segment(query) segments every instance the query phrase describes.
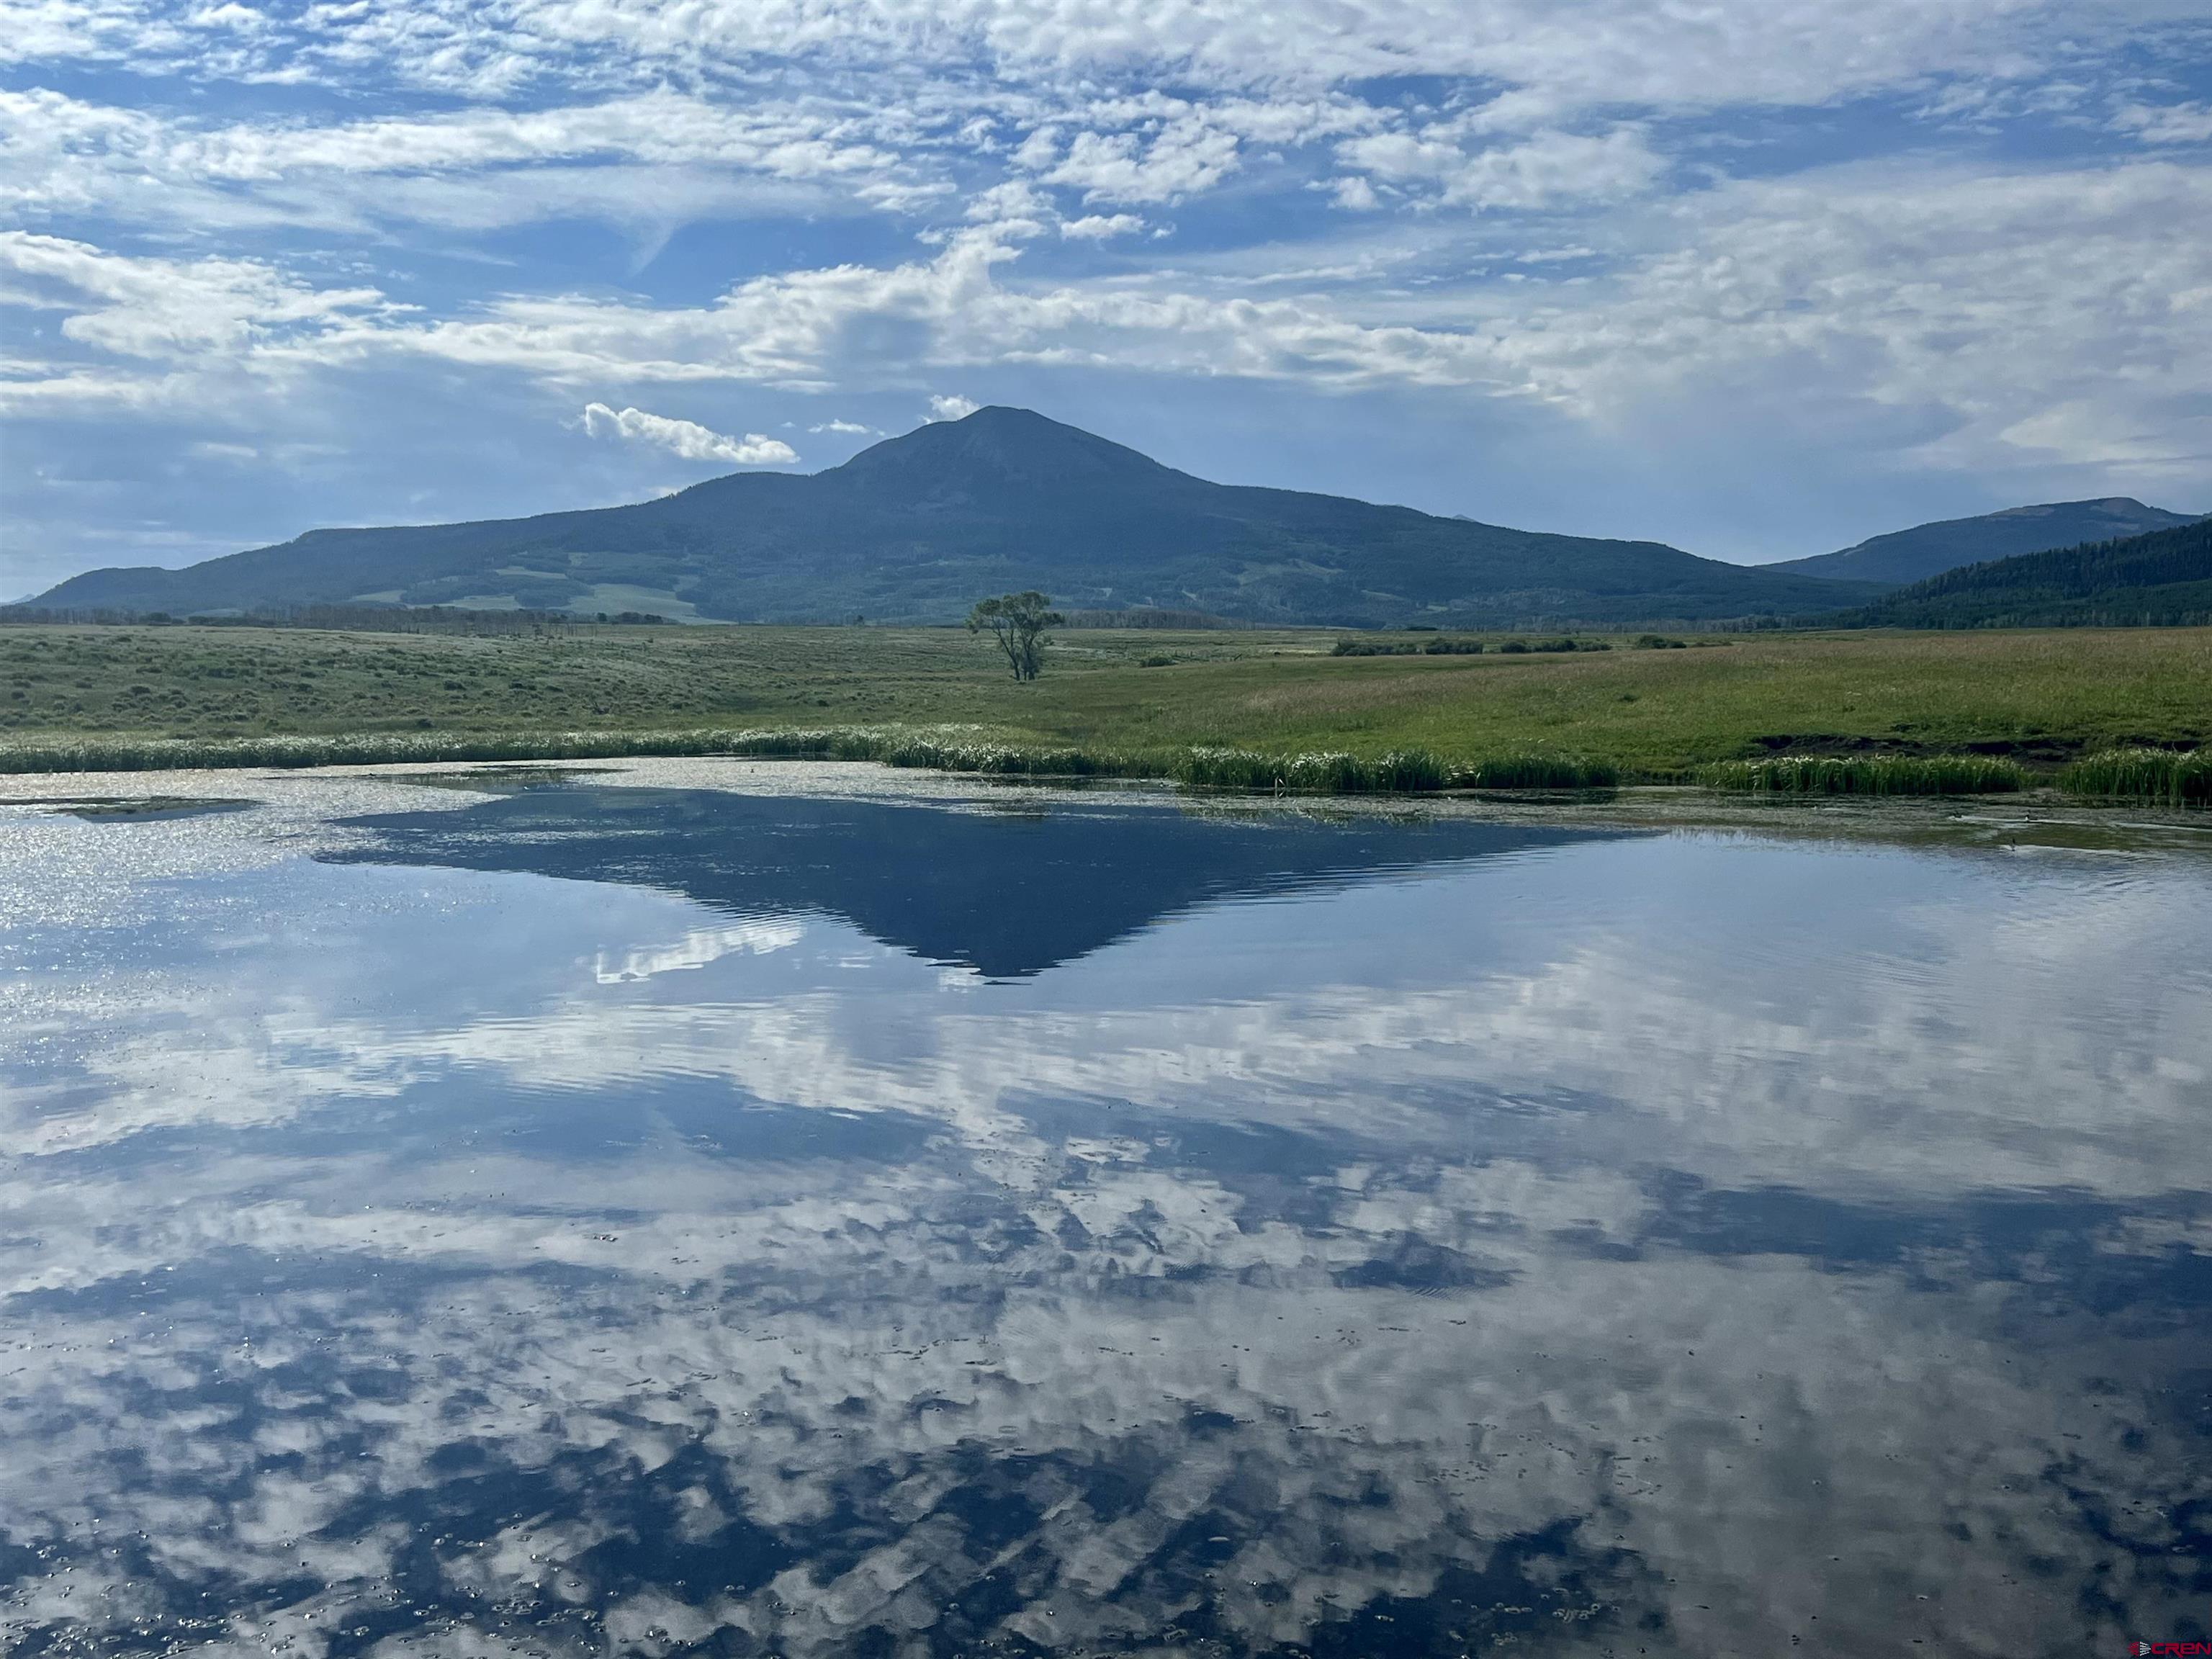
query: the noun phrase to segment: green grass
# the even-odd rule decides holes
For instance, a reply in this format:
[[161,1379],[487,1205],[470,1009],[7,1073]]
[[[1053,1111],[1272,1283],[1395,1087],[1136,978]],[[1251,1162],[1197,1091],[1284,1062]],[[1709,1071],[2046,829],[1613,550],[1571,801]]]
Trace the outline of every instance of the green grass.
[[1695,637],[1690,649],[1641,649],[1626,635],[1604,651],[1506,652],[1499,635],[1480,653],[1334,657],[1335,631],[1067,631],[1053,646],[1042,680],[1017,686],[981,642],[957,629],[609,627],[502,637],[200,627],[0,626],[0,769],[46,767],[68,753],[84,764],[287,763],[319,759],[492,759],[730,751],[713,743],[861,733],[889,760],[993,770],[1219,778],[1222,787],[1303,788],[1329,776],[1364,787],[1413,787],[1440,769],[1447,787],[1573,787],[1690,778],[1701,766],[1781,755],[1843,759],[1986,755],[2046,775],[2086,754],[2136,746],[2186,749],[2212,742],[2212,629],[1757,635]]
[[2184,753],[2132,746],[2088,756],[2068,768],[2060,779],[2061,787],[2075,796],[2178,806],[2212,802],[2212,752],[2202,750]]
[[1787,795],[1929,795],[1995,793],[2018,791],[2030,781],[2026,769],[2014,761],[1977,757],[1850,757],[1786,756],[1712,763],[1698,769],[1696,780],[1706,787],[1736,793]]

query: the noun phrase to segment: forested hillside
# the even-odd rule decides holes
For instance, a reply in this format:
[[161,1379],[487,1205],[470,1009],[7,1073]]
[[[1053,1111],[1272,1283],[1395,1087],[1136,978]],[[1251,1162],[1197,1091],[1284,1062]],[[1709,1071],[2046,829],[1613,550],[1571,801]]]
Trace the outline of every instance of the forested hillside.
[[2197,625],[2212,623],[2212,521],[2199,521],[2179,528],[1971,565],[1940,574],[1832,619],[1841,625],[1934,628]]

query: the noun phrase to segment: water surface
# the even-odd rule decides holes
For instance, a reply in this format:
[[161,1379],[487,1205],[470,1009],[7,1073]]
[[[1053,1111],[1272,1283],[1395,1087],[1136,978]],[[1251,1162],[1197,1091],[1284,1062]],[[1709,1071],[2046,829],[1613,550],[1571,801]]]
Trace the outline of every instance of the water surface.
[[2212,1571],[2212,860],[2160,848],[2056,848],[1434,817],[1197,811],[1159,798],[817,791],[805,769],[689,767],[480,793],[270,780],[264,807],[208,815],[0,809],[0,1646],[12,1653],[982,1655],[2081,1653],[2207,1632]]

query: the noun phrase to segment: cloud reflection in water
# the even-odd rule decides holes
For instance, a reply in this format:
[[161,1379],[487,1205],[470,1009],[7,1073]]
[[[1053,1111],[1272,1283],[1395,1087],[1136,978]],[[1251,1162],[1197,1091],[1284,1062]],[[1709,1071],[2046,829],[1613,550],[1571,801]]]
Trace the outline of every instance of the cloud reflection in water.
[[[391,830],[362,865],[289,860],[131,884],[100,951],[10,1000],[0,1364],[0,1634],[22,1652],[556,1653],[1452,1652],[1488,1649],[1705,1654],[1951,1648],[2057,1652],[2193,1629],[2210,1588],[2202,1322],[2212,1282],[2208,870],[1681,836],[1462,837],[1416,827],[1218,824],[1110,805],[943,824],[847,842],[978,861],[950,881],[1105,869],[1114,923],[1051,924],[1082,950],[1048,960],[1002,929],[970,950],[883,922],[884,872],[841,869],[817,805],[742,800],[746,822],[827,851],[812,890],[751,893],[709,835],[660,845],[592,790],[529,796],[530,835],[502,833],[505,804]],[[1195,851],[1149,888],[1144,860],[1098,861],[1117,831]],[[76,855],[98,860],[137,827],[70,825]]]

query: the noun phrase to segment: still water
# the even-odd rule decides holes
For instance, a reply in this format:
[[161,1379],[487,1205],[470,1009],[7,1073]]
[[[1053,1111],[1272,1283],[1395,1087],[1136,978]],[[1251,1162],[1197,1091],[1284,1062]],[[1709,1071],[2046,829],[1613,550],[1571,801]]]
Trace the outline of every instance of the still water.
[[1802,814],[1730,831],[1486,817],[1202,811],[1158,795],[907,794],[866,770],[689,764],[455,789],[392,780],[213,779],[236,811],[0,809],[0,1649],[15,1655],[825,1655],[2092,1654],[2212,1632],[2212,859],[2170,842],[2059,848],[2006,835],[1807,836]]

